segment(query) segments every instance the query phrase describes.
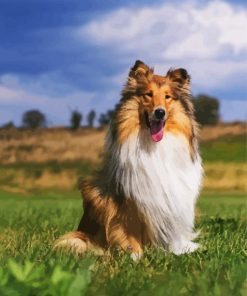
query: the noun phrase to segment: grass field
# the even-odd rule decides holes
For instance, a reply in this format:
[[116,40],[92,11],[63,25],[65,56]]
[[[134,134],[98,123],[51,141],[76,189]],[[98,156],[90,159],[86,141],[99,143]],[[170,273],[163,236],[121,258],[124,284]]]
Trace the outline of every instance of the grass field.
[[[60,160],[60,155],[58,152],[55,159],[47,161],[19,161],[11,163],[0,163],[0,189],[4,189],[8,191],[13,191],[28,192],[37,189],[51,189],[59,187],[65,190],[71,190],[75,188],[78,182],[78,178],[87,176],[91,174],[93,170],[99,166],[99,156],[94,153],[93,159],[98,159],[96,162],[91,162],[84,159],[70,160]],[[246,183],[247,169],[246,156],[247,158],[246,141],[246,134],[239,135],[230,135],[207,141],[202,142],[200,146],[202,156],[205,169],[204,188],[207,190],[225,190],[238,191],[242,192],[247,190]],[[85,155],[87,154],[85,146],[81,153]],[[81,141],[87,141],[87,138],[82,138]],[[49,154],[49,149],[44,153]]]
[[103,256],[99,257],[89,254],[79,259],[65,253],[54,253],[51,249],[54,239],[65,232],[73,229],[77,226],[81,213],[81,200],[78,192],[63,193],[50,191],[41,193],[31,194],[24,197],[18,194],[0,192],[0,295],[124,295],[246,295],[247,290],[246,273],[246,226],[246,200],[244,195],[215,195],[201,196],[197,209],[197,228],[202,230],[198,240],[202,246],[201,250],[190,255],[177,256],[155,249],[149,249],[145,251],[143,259],[136,263],[132,262],[128,254],[115,253],[114,257],[107,253]]
[[76,228],[82,213],[80,193],[75,190],[78,178],[90,175],[94,169],[98,167],[105,131],[83,129],[74,133],[64,129],[51,129],[41,130],[36,133],[29,131],[0,131],[0,280],[0,296],[15,295],[73,296],[86,295],[139,295],[143,296],[184,295],[247,295],[247,247],[246,243],[247,221],[246,179],[247,173],[246,152],[246,126],[242,124],[230,124],[202,128],[201,152],[205,169],[204,187],[197,206],[196,217],[196,228],[202,230],[198,240],[202,248],[193,254],[178,256],[156,249],[146,249],[143,258],[138,262],[133,262],[128,254],[117,252],[111,254],[107,252],[99,257],[89,253],[82,258],[75,258],[70,254],[52,252],[52,245],[55,239],[66,232]]

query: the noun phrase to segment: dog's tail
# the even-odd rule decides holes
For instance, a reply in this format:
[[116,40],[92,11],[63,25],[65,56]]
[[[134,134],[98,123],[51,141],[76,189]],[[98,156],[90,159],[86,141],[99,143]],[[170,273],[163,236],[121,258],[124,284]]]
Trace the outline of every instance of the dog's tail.
[[79,256],[83,254],[87,251],[91,251],[95,253],[100,254],[102,253],[102,249],[100,248],[95,244],[94,244],[88,235],[80,231],[73,231],[75,232],[71,232],[67,233],[56,240],[53,247],[53,250],[64,249],[70,251],[75,254]]

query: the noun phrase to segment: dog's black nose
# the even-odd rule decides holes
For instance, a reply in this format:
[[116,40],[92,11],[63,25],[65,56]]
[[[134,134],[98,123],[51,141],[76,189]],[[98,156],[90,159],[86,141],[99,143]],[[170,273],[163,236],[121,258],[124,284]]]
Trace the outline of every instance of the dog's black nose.
[[161,120],[163,120],[165,116],[165,110],[160,108],[156,109],[154,113],[156,118],[156,119]]

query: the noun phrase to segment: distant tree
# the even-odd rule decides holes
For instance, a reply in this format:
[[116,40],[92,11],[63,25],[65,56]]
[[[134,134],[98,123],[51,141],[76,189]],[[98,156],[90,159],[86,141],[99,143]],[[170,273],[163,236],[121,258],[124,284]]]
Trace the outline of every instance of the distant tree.
[[15,128],[15,126],[13,122],[11,121],[10,121],[6,123],[1,126],[2,129],[8,129]]
[[96,112],[93,110],[92,110],[88,113],[87,118],[88,126],[91,127],[93,127],[94,121],[96,116]]
[[71,129],[74,130],[78,129],[80,126],[82,119],[82,114],[79,112],[75,110],[73,112],[72,110],[70,122],[71,124]]
[[99,120],[98,120],[100,125],[102,126],[107,125],[108,125],[113,117],[114,113],[114,110],[109,110],[105,113],[100,114]]
[[220,117],[219,113],[219,109],[220,105],[218,99],[209,96],[204,94],[199,94],[201,95],[196,96],[193,100],[195,111],[195,116],[198,122],[203,125],[213,125],[218,123]]
[[22,119],[23,127],[29,128],[31,129],[35,129],[43,127],[47,126],[46,125],[46,118],[44,114],[38,110],[29,110],[24,113]]

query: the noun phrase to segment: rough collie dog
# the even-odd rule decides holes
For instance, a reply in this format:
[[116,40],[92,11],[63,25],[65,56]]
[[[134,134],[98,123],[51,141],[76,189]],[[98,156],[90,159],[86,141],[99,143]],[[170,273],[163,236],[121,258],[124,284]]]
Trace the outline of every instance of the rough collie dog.
[[185,69],[169,70],[165,77],[154,74],[153,70],[139,60],[131,69],[119,103],[116,108],[114,117],[111,122],[106,140],[103,165],[101,169],[91,181],[83,182],[81,186],[84,210],[83,216],[76,232],[69,233],[61,237],[55,244],[55,248],[62,246],[72,249],[75,253],[80,254],[88,250],[117,247],[130,252],[133,258],[140,258],[144,246],[154,245],[177,254],[192,252],[198,248],[197,244],[192,241],[196,236],[193,230],[195,203],[199,192],[202,175],[201,159],[198,151],[197,136],[197,125],[194,119],[190,88],[190,77]]

